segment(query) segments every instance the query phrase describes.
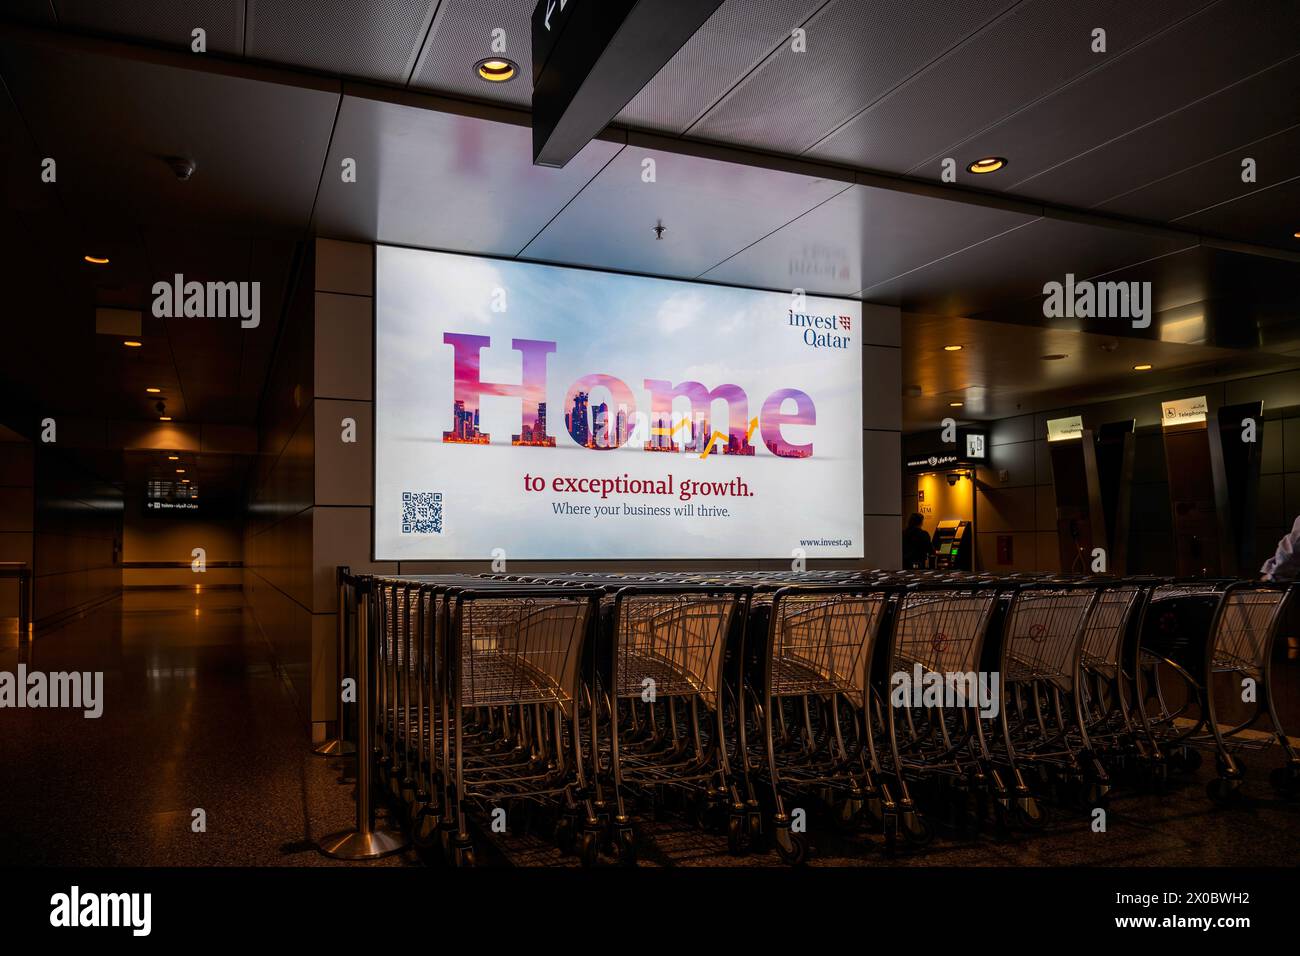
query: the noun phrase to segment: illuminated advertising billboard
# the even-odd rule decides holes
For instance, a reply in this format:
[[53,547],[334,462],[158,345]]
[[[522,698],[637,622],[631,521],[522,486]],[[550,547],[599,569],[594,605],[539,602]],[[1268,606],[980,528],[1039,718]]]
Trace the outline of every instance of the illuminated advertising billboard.
[[381,246],[376,263],[375,456],[374,552],[377,560],[583,559],[861,557],[863,553],[861,304],[855,301],[751,290]]

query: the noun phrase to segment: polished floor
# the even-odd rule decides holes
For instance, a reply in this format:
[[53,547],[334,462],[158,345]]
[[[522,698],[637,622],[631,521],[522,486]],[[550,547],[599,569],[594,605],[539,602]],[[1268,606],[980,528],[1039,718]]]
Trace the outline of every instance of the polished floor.
[[[0,669],[13,672],[21,659],[31,671],[104,671],[104,716],[88,721],[77,711],[0,709],[0,864],[105,865],[334,865],[315,849],[320,837],[351,825],[353,787],[343,763],[314,757],[288,690],[238,591],[134,591],[59,629],[41,635],[21,653],[11,640],[0,652]],[[925,852],[897,857],[889,865],[1293,865],[1300,857],[1300,804],[1277,798],[1267,784],[1267,770],[1279,762],[1279,751],[1251,757],[1246,803],[1231,810],[1214,809],[1203,793],[1208,767],[1160,795],[1117,792],[1104,833],[1093,832],[1083,812],[1060,812],[1043,832],[1011,839],[940,839]],[[703,833],[672,818],[646,824],[641,859],[649,866],[781,865],[773,854],[730,858],[722,836]],[[848,838],[814,817],[810,832],[815,865],[884,864],[879,843]],[[539,832],[479,843],[481,862],[573,866]],[[430,861],[409,850],[376,865],[422,865]],[[206,815],[206,832],[193,831],[194,810]]]

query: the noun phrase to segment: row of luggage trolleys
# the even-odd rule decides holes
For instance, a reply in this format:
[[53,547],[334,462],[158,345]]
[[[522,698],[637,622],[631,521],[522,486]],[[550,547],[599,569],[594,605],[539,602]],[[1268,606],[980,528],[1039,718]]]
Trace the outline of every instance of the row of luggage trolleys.
[[[734,854],[770,847],[792,865],[808,856],[808,808],[847,832],[878,833],[887,850],[929,843],[937,824],[962,831],[1040,827],[1050,806],[1104,807],[1117,778],[1160,789],[1170,769],[1195,768],[1202,748],[1214,752],[1217,772],[1207,789],[1217,803],[1232,803],[1241,791],[1243,751],[1279,742],[1286,758],[1271,782],[1289,795],[1296,794],[1300,760],[1279,724],[1269,682],[1270,653],[1290,591],[1283,587],[1231,581],[971,576],[912,572],[790,572],[378,576],[342,574],[345,626],[374,662],[371,712],[378,772],[417,845],[440,848],[457,866],[474,864],[473,832],[497,831],[505,808],[549,807],[558,844],[590,866],[603,854],[628,864],[636,861],[641,819],[666,807],[725,833]],[[1216,677],[1253,704],[1253,717],[1229,728],[1216,719]]]

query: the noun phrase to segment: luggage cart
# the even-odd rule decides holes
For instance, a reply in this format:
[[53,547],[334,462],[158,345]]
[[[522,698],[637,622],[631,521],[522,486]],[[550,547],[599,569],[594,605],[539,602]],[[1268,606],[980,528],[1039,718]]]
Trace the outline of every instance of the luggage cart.
[[[731,764],[737,746],[728,733],[728,713],[738,712],[739,703],[722,679],[727,638],[738,616],[742,621],[748,605],[749,588],[723,585],[643,582],[629,585],[624,578],[615,586],[607,586],[595,659],[596,673],[591,712],[592,761],[598,772],[590,816],[600,816],[612,797],[611,837],[620,860],[632,864],[636,858],[636,836],[629,805],[635,795],[661,800],[666,787],[695,798],[699,815],[723,806],[738,812],[745,804]],[[594,862],[598,834],[586,828],[578,850],[583,863]]]
[[[893,784],[898,813],[885,819],[886,848],[893,849],[899,836],[918,846],[931,840],[932,826],[919,811],[911,789],[918,783],[935,783],[952,791],[950,797],[960,823],[977,821],[984,816],[984,802],[990,792],[1001,808],[1011,807],[1011,796],[993,762],[986,729],[963,689],[952,680],[955,706],[926,697],[921,687],[926,680],[948,686],[948,675],[974,674],[980,666],[985,643],[998,603],[998,588],[984,583],[925,583],[899,594],[892,603],[887,635],[879,641],[878,662],[872,677],[875,719],[867,723],[868,743],[873,757]],[[1028,801],[1029,791],[1016,789],[1016,801]],[[884,747],[877,744],[876,735],[884,736]]]
[[[1211,581],[1174,583],[1154,589],[1143,627],[1138,702],[1143,729],[1149,740],[1178,764],[1193,770],[1200,763],[1199,750],[1213,751],[1216,759],[1216,776],[1206,786],[1207,795],[1217,804],[1227,806],[1240,801],[1245,768],[1238,755],[1267,748],[1276,741],[1282,748],[1286,764],[1272,772],[1271,784],[1284,794],[1293,795],[1300,786],[1300,760],[1278,718],[1271,683],[1271,656],[1276,635],[1291,596],[1290,586],[1255,582]],[[1218,719],[1217,688],[1254,706],[1248,718],[1226,728]],[[1168,701],[1162,675],[1175,677],[1185,693],[1185,701],[1176,708]],[[1271,728],[1266,734],[1251,733],[1253,726],[1267,715]]]
[[[795,865],[807,859],[807,833],[794,831],[785,800],[819,791],[826,802],[839,798],[843,816],[852,819],[865,809],[878,819],[894,811],[893,801],[879,783],[879,773],[866,742],[870,695],[870,665],[889,593],[860,584],[797,584],[754,592],[744,646],[743,703],[738,729],[745,779],[761,778],[771,799],[776,850],[784,862]],[[733,814],[729,822],[729,844],[733,852],[740,850],[742,831],[754,842],[761,832],[762,818],[751,809],[743,817]],[[751,745],[745,732],[751,720],[757,732]]]
[[1105,761],[1123,768],[1135,761],[1138,766],[1147,766],[1150,754],[1138,727],[1135,713],[1137,629],[1152,585],[1131,581],[1104,583],[1085,627],[1081,660],[1082,713],[1088,735]]
[[[1094,751],[1085,714],[1081,668],[1085,635],[1100,593],[1096,585],[1031,582],[1015,586],[999,639],[1000,704],[998,718],[1001,742],[994,750],[994,760],[1007,768],[1017,794],[1026,790],[1025,770],[1036,767],[1043,784],[1081,792],[1090,807],[1103,804],[1110,789],[1110,777]],[[1018,822],[1028,826],[1042,826],[1046,815],[1041,804],[1035,800],[1022,803]]]
[[472,865],[474,858],[466,817],[471,803],[484,808],[503,800],[558,801],[585,787],[577,703],[580,693],[580,667],[583,636],[596,611],[594,594],[576,589],[482,584],[451,590],[444,595],[446,690],[442,736],[446,793],[445,821],[449,824],[451,859],[457,866]]

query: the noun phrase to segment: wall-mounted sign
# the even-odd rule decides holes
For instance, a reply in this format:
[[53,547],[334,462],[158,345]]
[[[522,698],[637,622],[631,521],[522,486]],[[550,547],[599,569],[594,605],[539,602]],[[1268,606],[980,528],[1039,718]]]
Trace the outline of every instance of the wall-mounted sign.
[[921,472],[949,467],[959,467],[987,464],[989,455],[989,433],[983,429],[958,429],[955,442],[945,442],[936,439],[935,446],[931,452],[915,454],[903,463],[907,469]]
[[1081,416],[1073,416],[1064,418],[1047,420],[1047,440],[1050,442],[1081,438],[1083,430],[1083,424]]
[[963,463],[962,457],[954,453],[950,454],[923,456],[907,460],[905,464],[908,469],[933,469]]
[[1208,403],[1205,395],[1166,402],[1162,402],[1162,426],[1166,427],[1207,422]]

